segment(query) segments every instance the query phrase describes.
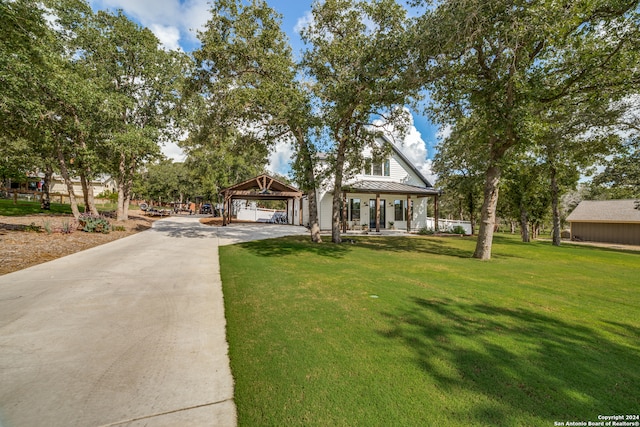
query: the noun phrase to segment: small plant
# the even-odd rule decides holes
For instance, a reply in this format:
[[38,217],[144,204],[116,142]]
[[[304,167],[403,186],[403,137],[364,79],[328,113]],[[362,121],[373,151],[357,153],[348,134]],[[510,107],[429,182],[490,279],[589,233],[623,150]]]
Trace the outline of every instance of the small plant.
[[42,231],[42,227],[38,226],[33,222],[30,225],[26,226],[25,227],[25,231],[30,232],[40,232]]
[[467,233],[466,232],[465,228],[459,225],[455,226],[449,231],[453,234],[459,234],[463,235]]
[[126,227],[121,225],[112,225],[112,231],[117,231],[115,232],[122,231],[126,231]]
[[51,234],[52,233],[52,229],[51,224],[49,221],[44,221],[43,227],[47,234]]
[[390,221],[389,220],[388,225],[390,229],[394,229],[394,221]]
[[431,228],[423,227],[418,230],[417,234],[422,235],[431,235],[435,234],[435,231]]
[[73,221],[73,223],[67,220],[63,220],[61,224],[61,232],[64,234],[71,234],[77,227]]
[[93,233],[91,232],[107,234],[111,231],[111,225],[107,219],[101,216],[97,216],[89,214],[82,214],[79,219],[79,223],[83,231]]

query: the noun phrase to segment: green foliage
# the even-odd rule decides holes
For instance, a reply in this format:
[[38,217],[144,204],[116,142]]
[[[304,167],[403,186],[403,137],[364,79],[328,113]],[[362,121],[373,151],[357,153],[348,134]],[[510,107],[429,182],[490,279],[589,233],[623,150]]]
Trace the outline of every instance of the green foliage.
[[[329,151],[329,171],[334,177],[333,188],[340,189],[344,179],[361,170],[364,163],[363,150],[367,146],[375,156],[383,156],[386,145],[381,149],[375,141],[381,130],[373,122],[382,116],[387,124],[391,125],[403,136],[410,121],[410,115],[404,106],[409,105],[418,97],[418,82],[411,77],[413,70],[409,53],[411,48],[405,30],[408,23],[405,9],[392,0],[368,1],[328,0],[324,2],[315,2],[312,8],[313,22],[301,31],[302,38],[310,47],[304,54],[302,65],[312,79],[312,93],[317,100],[322,125],[331,140],[332,145]],[[334,191],[332,210],[332,241],[339,243],[341,238],[339,225],[340,191]]]
[[640,198],[640,149],[630,145],[608,161],[604,170],[595,176],[592,180],[589,197],[595,199],[623,199]]
[[457,234],[462,234],[460,235],[466,234],[466,232],[465,228],[459,225],[458,225],[451,228],[450,233]]
[[[546,243],[521,244],[516,237],[496,235],[492,263],[473,260],[474,238],[446,239],[432,237],[356,238],[354,245],[313,244],[297,237],[220,247],[220,257],[231,365],[234,376],[239,425],[331,425],[546,426],[560,420],[593,420],[601,413],[624,414],[636,406],[640,388],[640,320],[635,309],[640,303],[640,292],[636,278],[640,276],[640,253],[615,251],[569,245],[558,248]],[[260,281],[255,280],[255,271],[260,271]]]
[[105,191],[97,195],[96,197],[100,199],[106,199],[113,203],[117,202],[118,196],[118,195],[117,191],[107,190],[105,190]]
[[426,227],[421,227],[417,232],[418,235],[434,235],[435,233],[434,229]]
[[164,202],[193,200],[197,196],[202,195],[194,183],[195,177],[184,163],[175,163],[170,160],[162,160],[157,162],[147,164],[144,171],[139,174],[134,182],[134,190],[138,197],[143,199]]
[[85,214],[80,215],[79,221],[79,225],[83,231],[91,233],[99,233],[108,234],[111,230],[111,225],[108,219],[102,216],[97,216],[90,214],[85,213]]
[[37,225],[33,222],[32,222],[28,225],[24,227],[25,231],[30,232],[38,232],[36,233],[42,232],[42,227]]
[[[478,132],[468,141],[474,145],[475,164],[484,164],[485,183],[481,225],[475,256],[484,259],[490,258],[502,163],[510,151],[522,152],[531,149],[534,141],[529,124],[561,105],[581,105],[583,111],[590,111],[589,107],[607,105],[637,91],[640,30],[640,15],[637,2],[616,3],[614,7],[599,1],[569,2],[506,2],[498,0],[446,0],[437,3],[417,19],[414,29],[415,43],[424,72],[423,77],[434,103],[430,110],[433,118],[443,125],[455,125],[468,119],[480,123],[474,127]],[[604,87],[607,91],[607,98],[597,95]],[[430,4],[426,1],[414,1],[418,4]]]

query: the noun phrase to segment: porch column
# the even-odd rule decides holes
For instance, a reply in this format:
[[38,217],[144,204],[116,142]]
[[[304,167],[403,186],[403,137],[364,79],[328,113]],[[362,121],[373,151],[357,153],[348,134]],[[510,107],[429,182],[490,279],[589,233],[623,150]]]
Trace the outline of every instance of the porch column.
[[296,200],[298,204],[299,208],[299,220],[297,225],[301,226],[302,224],[303,226],[303,207],[302,198],[297,198]]
[[408,234],[411,230],[411,220],[412,216],[411,207],[411,199],[410,195],[407,195],[407,219],[406,217],[407,223],[407,232]]
[[436,194],[434,198],[434,222],[435,232],[438,232],[439,230],[438,217],[439,213],[438,204],[438,195]]
[[376,232],[380,232],[380,219],[381,215],[380,210],[380,193],[376,194]]
[[343,198],[342,217],[343,233],[347,233],[347,195],[346,191],[344,192],[343,193]]

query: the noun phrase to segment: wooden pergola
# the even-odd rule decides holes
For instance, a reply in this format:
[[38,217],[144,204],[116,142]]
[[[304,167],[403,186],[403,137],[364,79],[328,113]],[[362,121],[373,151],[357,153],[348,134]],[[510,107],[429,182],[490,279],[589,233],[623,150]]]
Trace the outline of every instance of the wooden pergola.
[[234,200],[286,200],[288,207],[298,201],[300,208],[300,217],[302,217],[302,211],[300,201],[303,195],[301,191],[266,174],[264,174],[222,190],[220,193],[224,199],[223,227],[231,222],[231,206]]

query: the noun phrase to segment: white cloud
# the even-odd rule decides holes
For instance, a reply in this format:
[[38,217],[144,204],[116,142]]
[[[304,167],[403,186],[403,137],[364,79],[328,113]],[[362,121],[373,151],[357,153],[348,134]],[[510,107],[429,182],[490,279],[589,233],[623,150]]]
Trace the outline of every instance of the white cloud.
[[149,29],[159,38],[160,42],[166,49],[171,50],[178,50],[180,47],[179,41],[180,39],[180,32],[178,28],[174,27],[158,25],[159,24],[152,24]]
[[137,21],[142,25],[151,29],[161,41],[166,48],[173,48],[180,43],[193,43],[197,41],[196,30],[203,30],[209,16],[209,5],[207,0],[187,0],[182,2],[178,0],[91,0],[90,4],[94,10],[110,9],[108,10],[122,9],[126,15]]
[[384,125],[381,121],[375,121],[377,126],[383,125],[385,129],[385,132],[390,135],[393,143],[422,174],[433,184],[434,180],[434,176],[431,170],[431,162],[428,158],[427,146],[420,133],[415,126],[413,117],[407,109],[405,109],[408,115],[408,126],[404,138],[400,137],[391,124]]
[[299,34],[303,29],[307,27],[312,25],[314,21],[313,16],[311,11],[307,11],[303,16],[298,19],[296,24],[294,27],[294,31]]
[[162,153],[169,159],[171,159],[175,162],[184,162],[186,158],[186,154],[184,152],[176,143],[172,142],[166,142],[161,148]]
[[269,155],[269,163],[267,166],[267,170],[271,173],[276,173],[285,176],[289,174],[290,168],[290,163],[293,157],[294,150],[292,144],[288,141],[279,141]]

